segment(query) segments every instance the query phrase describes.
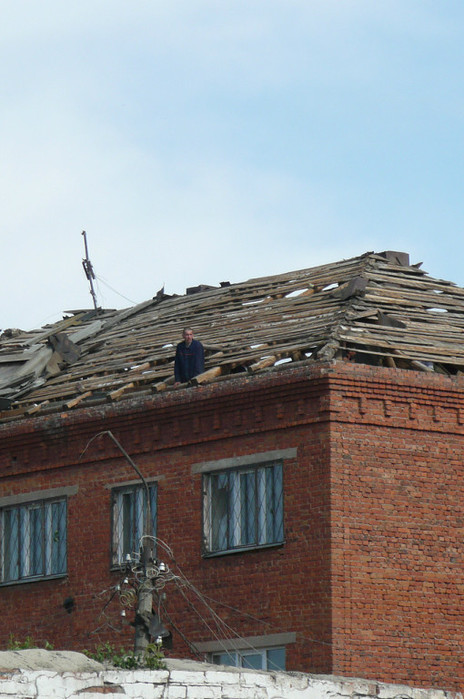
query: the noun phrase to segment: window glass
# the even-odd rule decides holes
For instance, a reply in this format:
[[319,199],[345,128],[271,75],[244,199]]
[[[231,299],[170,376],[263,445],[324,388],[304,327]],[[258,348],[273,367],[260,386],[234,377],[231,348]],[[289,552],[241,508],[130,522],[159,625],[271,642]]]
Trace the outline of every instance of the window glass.
[[2,545],[3,555],[3,570],[2,581],[14,580],[19,578],[19,508],[12,510],[7,510],[2,513],[3,527]]
[[211,661],[216,664],[225,665],[229,665],[251,669],[277,671],[285,671],[286,664],[285,647],[257,649],[248,651],[233,651],[211,654]]
[[51,518],[50,525],[47,529],[49,533],[47,540],[47,546],[49,550],[49,554],[52,569],[61,570],[66,570],[66,564],[67,537],[66,524],[66,505],[65,501],[61,501],[50,504],[49,517]]
[[227,474],[215,474],[211,476],[210,484],[212,525],[211,529],[212,539],[212,546],[214,550],[221,550],[227,548],[228,516],[228,481]]
[[224,652],[226,653],[218,653],[212,655],[212,661],[214,664],[236,666],[237,664],[237,653],[230,653]]
[[29,512],[29,517],[25,516],[25,529],[26,533],[25,540],[26,548],[28,545],[30,552],[30,575],[39,575],[43,574],[44,553],[43,549],[44,541],[44,511],[42,507],[33,507]]
[[267,649],[267,669],[270,670],[280,671],[284,671],[286,666],[285,648],[280,648]]
[[242,547],[261,546],[283,541],[283,488],[282,465],[279,461],[265,466],[205,474],[204,479],[204,540],[207,553],[225,551]]
[[64,574],[67,566],[66,555],[67,546],[66,499],[54,501],[41,501],[8,508],[0,510],[1,544],[1,583],[25,579]]
[[263,669],[264,662],[263,664],[264,657],[263,659],[263,654],[259,653],[249,653],[241,655],[241,666],[245,668],[254,669]]
[[241,498],[240,509],[241,520],[240,533],[240,544],[245,545],[257,542],[257,534],[256,530],[257,524],[257,512],[256,483],[256,477],[260,471],[256,470],[256,476],[254,472],[243,473],[239,474],[239,490]]
[[113,512],[113,538],[112,565],[122,565],[129,554],[133,558],[139,555],[141,543],[141,537],[146,533],[152,536],[156,536],[156,484],[149,486],[151,519],[151,523],[148,527],[150,531],[145,532],[147,515],[146,496],[145,486],[139,485],[112,490]]

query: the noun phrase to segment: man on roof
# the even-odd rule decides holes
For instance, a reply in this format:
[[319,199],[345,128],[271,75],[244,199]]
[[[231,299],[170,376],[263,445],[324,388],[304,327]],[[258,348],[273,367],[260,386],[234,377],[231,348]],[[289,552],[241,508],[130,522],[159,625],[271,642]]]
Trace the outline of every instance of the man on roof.
[[194,377],[200,374],[204,371],[204,348],[200,341],[194,339],[194,334],[191,327],[184,327],[182,335],[184,340],[177,345],[175,359],[174,372],[176,385],[187,382]]

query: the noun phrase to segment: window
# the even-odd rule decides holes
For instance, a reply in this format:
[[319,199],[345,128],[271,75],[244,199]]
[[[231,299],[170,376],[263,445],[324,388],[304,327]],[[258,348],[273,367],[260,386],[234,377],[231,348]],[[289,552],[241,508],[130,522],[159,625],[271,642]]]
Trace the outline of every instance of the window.
[[230,665],[248,668],[281,671],[286,670],[286,650],[288,646],[296,643],[296,632],[288,631],[265,635],[218,639],[194,643],[197,652],[206,655],[210,662],[217,664]]
[[145,532],[146,511],[146,504],[147,496],[145,487],[141,485],[136,485],[112,490],[113,533],[112,565],[119,566],[123,564],[128,553],[132,557],[139,554],[141,538],[146,533],[156,537],[156,507],[157,493],[156,484],[149,485],[151,517],[151,531]]
[[283,541],[283,478],[281,461],[259,466],[212,472],[204,475],[204,538],[206,554],[274,544]]
[[285,647],[280,648],[256,649],[251,650],[229,651],[211,654],[211,659],[212,663],[222,665],[230,665],[238,667],[261,670],[285,671]]
[[67,565],[66,556],[67,544],[66,509],[66,498],[53,501],[37,501],[0,509],[1,545],[1,583],[65,574]]

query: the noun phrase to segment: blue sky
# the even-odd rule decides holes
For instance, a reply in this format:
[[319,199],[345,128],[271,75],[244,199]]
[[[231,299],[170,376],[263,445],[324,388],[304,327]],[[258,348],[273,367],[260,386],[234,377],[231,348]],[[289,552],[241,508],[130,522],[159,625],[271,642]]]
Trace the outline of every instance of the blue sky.
[[371,251],[405,250],[431,274],[464,285],[463,127],[464,5],[461,0],[169,0],[97,1],[17,0],[2,7],[0,33],[0,204],[3,241],[0,328],[17,327],[28,329],[59,319],[64,310],[91,307],[92,301],[81,264],[84,253],[82,229],[87,231],[90,254],[98,279],[97,298],[104,307],[123,307],[151,298],[164,283],[167,293],[183,293],[187,286],[242,280],[330,262]]

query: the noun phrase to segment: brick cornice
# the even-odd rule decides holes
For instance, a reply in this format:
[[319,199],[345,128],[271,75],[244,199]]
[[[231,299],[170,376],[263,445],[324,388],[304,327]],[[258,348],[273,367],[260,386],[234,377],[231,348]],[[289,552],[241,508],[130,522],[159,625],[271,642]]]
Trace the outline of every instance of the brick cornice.
[[394,428],[398,427],[419,430],[464,434],[464,377],[425,373],[351,364],[338,363],[330,377],[330,413],[332,421],[368,424]]
[[99,438],[86,451],[86,446],[92,437],[102,431],[109,430],[134,454],[144,454],[233,437],[273,431],[328,419],[327,366],[310,367],[306,365],[290,372],[270,372],[260,376],[179,391],[163,395],[152,395],[115,405],[105,405],[13,423],[7,431],[3,425],[0,452],[0,464],[4,473],[9,475],[118,458],[120,454],[110,439]]
[[306,424],[326,422],[357,423],[464,434],[464,378],[446,376],[333,361],[324,363],[304,364],[280,371],[271,371],[252,377],[245,375],[223,382],[161,394],[145,394],[113,404],[104,404],[4,424],[0,428],[0,468],[9,474],[103,460],[120,456],[115,448],[104,439],[94,441],[91,449],[81,456],[89,440],[100,431],[110,430],[137,455],[228,438],[292,428]]

